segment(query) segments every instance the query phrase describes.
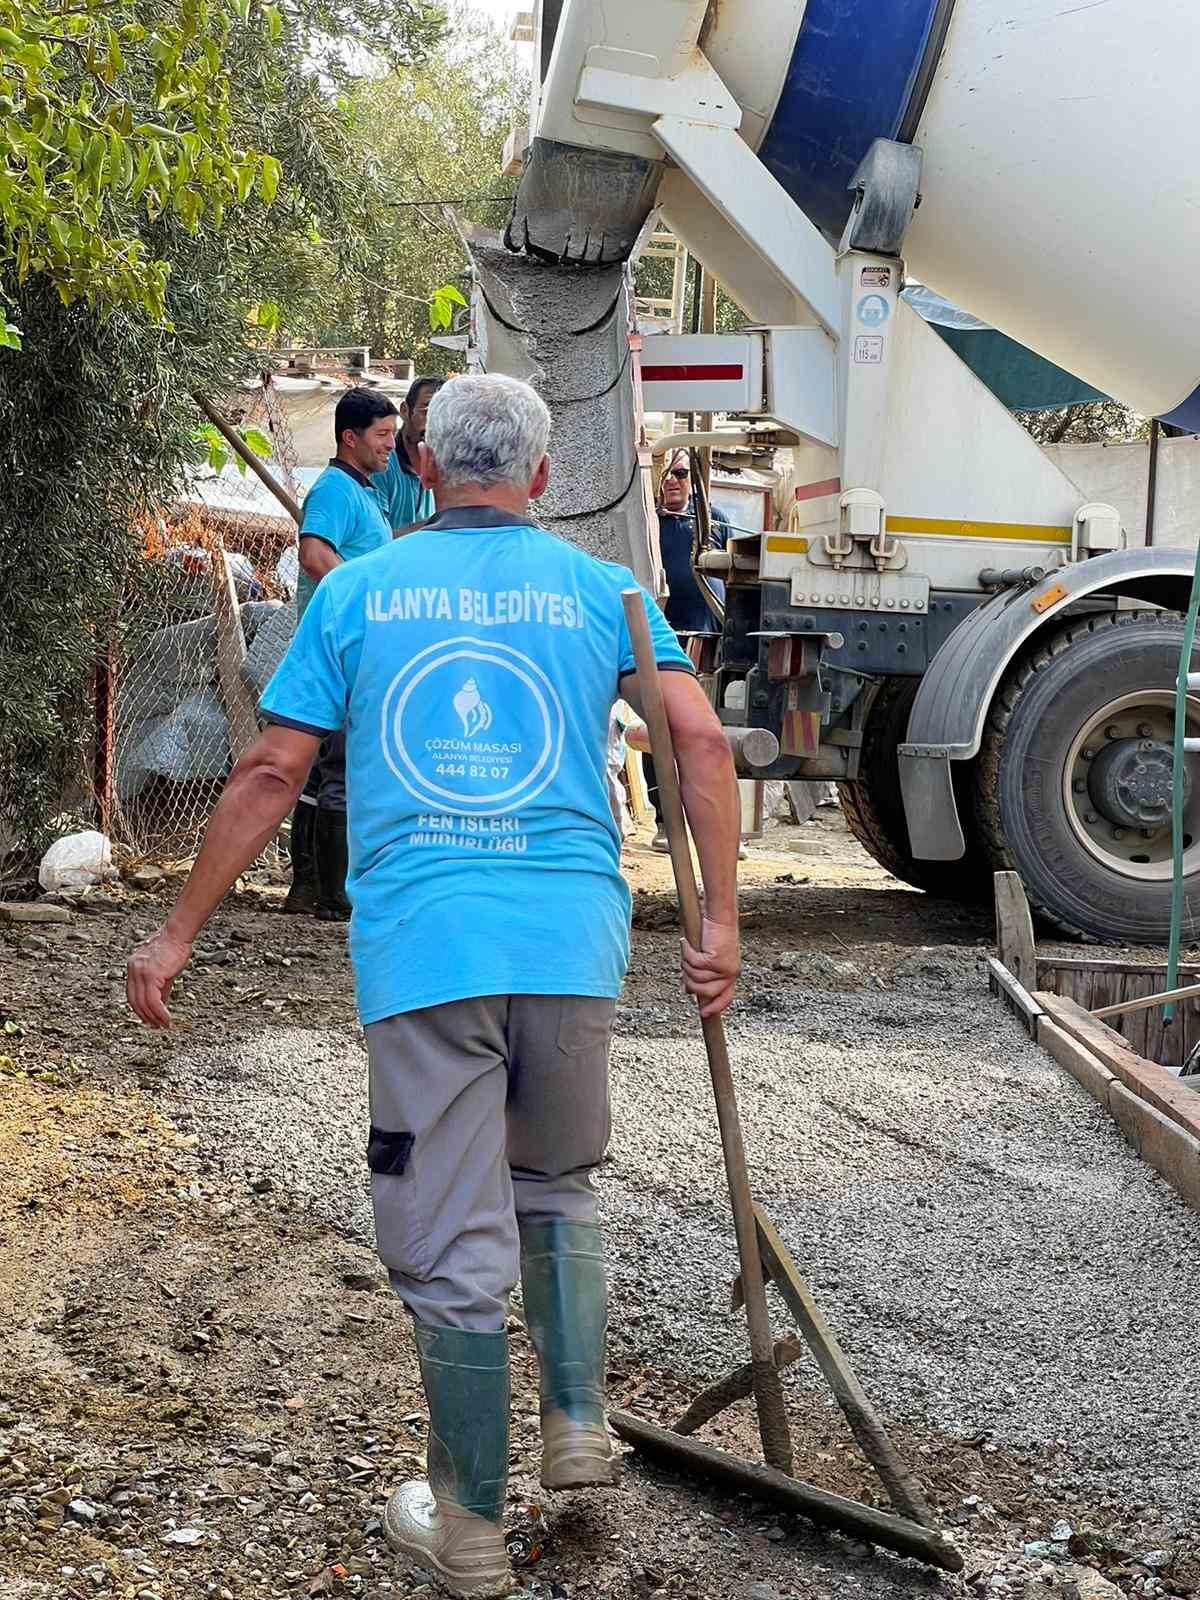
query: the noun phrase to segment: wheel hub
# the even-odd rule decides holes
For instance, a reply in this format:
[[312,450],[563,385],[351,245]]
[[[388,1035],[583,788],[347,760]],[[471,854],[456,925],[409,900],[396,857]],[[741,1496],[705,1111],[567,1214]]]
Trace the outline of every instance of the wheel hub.
[[[1063,776],[1063,797],[1070,824],[1081,844],[1095,860],[1123,877],[1148,882],[1169,880],[1172,874],[1172,838],[1171,817],[1175,692],[1167,687],[1139,689],[1116,697],[1096,709],[1078,730],[1067,753]],[[1183,838],[1185,875],[1200,869],[1200,768],[1194,760],[1183,760]],[[1185,734],[1192,739],[1200,735],[1200,697],[1187,697]]]
[[[1172,749],[1160,740],[1124,738],[1106,744],[1088,765],[1087,788],[1092,805],[1116,828],[1142,829],[1161,826],[1170,816],[1174,762]],[[1191,775],[1185,763],[1183,770],[1184,804],[1186,809],[1192,785]]]

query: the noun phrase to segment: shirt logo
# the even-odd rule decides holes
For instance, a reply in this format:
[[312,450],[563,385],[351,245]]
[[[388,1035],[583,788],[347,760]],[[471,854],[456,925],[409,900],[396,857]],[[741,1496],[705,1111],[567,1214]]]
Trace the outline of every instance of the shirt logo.
[[[524,652],[499,642],[460,637],[435,643],[411,657],[395,675],[384,694],[379,727],[383,758],[395,777],[426,811],[443,813],[452,810],[475,816],[498,816],[529,804],[554,780],[564,750],[566,719],[556,688],[540,665]],[[492,735],[493,704],[500,708],[503,735]]]
[[461,722],[464,739],[471,739],[491,726],[492,714],[490,705],[482,698],[474,676],[468,677],[453,699],[453,707]]

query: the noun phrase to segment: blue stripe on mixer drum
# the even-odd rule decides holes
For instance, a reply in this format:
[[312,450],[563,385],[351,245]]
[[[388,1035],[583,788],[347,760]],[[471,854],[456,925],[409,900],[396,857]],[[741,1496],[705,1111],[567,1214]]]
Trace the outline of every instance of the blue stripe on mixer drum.
[[930,35],[941,6],[934,0],[809,0],[777,109],[758,154],[768,168],[814,223],[833,236],[840,235],[850,208],[849,181],[874,137],[894,138],[904,123]]
[[1190,433],[1200,433],[1200,386],[1198,386],[1181,404],[1159,418],[1161,422],[1181,428]]

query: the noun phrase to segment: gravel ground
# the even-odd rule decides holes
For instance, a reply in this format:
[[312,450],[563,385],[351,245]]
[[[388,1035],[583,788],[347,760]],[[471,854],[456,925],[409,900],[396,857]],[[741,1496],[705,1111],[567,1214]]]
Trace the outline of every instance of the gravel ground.
[[[1022,1448],[1066,1447],[1072,1464],[1056,1488],[1109,1494],[1187,1516],[1197,1510],[1198,1397],[1189,1359],[1200,1292],[1200,1221],[1126,1148],[1114,1126],[989,997],[973,956],[917,955],[890,989],[843,993],[816,986],[801,956],[790,974],[752,967],[729,1028],[756,1191],[790,1244],[867,1386],[891,1418]],[[744,1358],[744,1327],[725,1310],[736,1261],[703,1051],[684,1001],[634,978],[613,1051],[616,1135],[600,1184],[613,1264],[613,1349],[640,1348],[692,1389]],[[357,1041],[333,1030],[284,1029],[238,1046],[183,1054],[172,1066],[174,1116],[236,1173],[263,1174],[355,1240],[371,1235],[362,1154],[366,1121],[364,1057]],[[655,939],[661,966],[671,939]],[[816,983],[840,966],[826,958]],[[790,1383],[816,1382],[794,1368]]]

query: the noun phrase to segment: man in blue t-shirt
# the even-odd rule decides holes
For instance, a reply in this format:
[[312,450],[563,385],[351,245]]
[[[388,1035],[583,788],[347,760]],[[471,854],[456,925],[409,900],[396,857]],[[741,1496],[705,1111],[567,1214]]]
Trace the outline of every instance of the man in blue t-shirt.
[[[334,413],[336,455],[313,484],[304,502],[299,539],[299,577],[296,600],[298,618],[302,618],[321,580],[339,566],[387,545],[393,533],[380,508],[371,477],[393,457],[397,410],[383,393],[358,385],[341,396]],[[323,742],[291,821],[292,883],[283,909],[290,914],[315,913],[320,920],[347,921],[351,911],[344,887],[348,863],[346,819],[344,734],[339,729]]]
[[[549,413],[531,388],[508,377],[462,377],[444,387],[431,403],[421,472],[438,505],[430,526],[325,576],[261,705],[270,725],[232,773],[186,887],[162,930],[131,956],[127,988],[132,1008],[150,1025],[167,1026],[166,1000],[208,915],[282,819],[320,739],[345,726],[350,826],[351,952],[369,1061],[371,1125],[367,1152],[378,1250],[412,1316],[430,1414],[427,1481],[396,1488],[383,1516],[387,1538],[459,1595],[505,1594],[512,1583],[501,1526],[508,1467],[507,1297],[520,1275],[526,1320],[541,1362],[542,1484],[555,1490],[613,1483],[617,1470],[604,1420],[606,1286],[592,1177],[609,1139],[608,1042],[628,954],[630,895],[619,870],[619,835],[606,790],[606,730],[615,700],[640,701],[621,595],[635,580],[535,526],[528,505],[547,485]],[[682,946],[683,981],[708,1017],[729,1005],[738,971],[736,781],[723,731],[668,624],[643,589],[681,781],[706,893],[701,950]]]
[[400,408],[401,424],[385,473],[374,475],[372,484],[383,512],[395,536],[406,534],[421,526],[434,515],[433,494],[420,482],[419,447],[424,440],[429,402],[446,381],[442,378],[425,376],[413,381]]

